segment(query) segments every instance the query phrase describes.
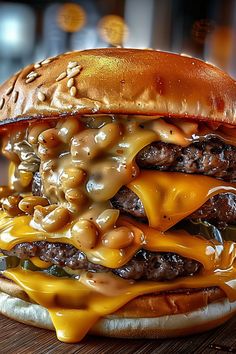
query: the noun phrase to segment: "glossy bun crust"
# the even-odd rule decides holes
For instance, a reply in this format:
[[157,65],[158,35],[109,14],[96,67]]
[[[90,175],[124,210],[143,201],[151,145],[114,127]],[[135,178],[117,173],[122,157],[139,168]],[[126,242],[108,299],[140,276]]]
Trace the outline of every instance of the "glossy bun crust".
[[[115,313],[106,317],[102,318],[91,328],[90,333],[104,336],[124,338],[161,338],[177,336],[181,336],[193,333],[202,332],[218,326],[228,320],[236,311],[236,302],[230,303],[221,290],[217,288],[211,288],[190,293],[168,294],[168,299],[163,295],[145,295],[131,301],[121,309]],[[28,297],[18,285],[6,279],[0,278],[0,313],[14,320],[37,327],[54,330],[48,311],[43,307],[35,303],[31,303]]]
[[124,49],[119,48],[100,49],[70,52],[27,67],[5,82],[0,88],[0,123],[4,124],[10,121],[43,117],[57,117],[70,114],[97,114],[108,113],[158,115],[201,119],[236,124],[236,82],[224,72],[214,66],[194,58],[180,55],[152,50]]

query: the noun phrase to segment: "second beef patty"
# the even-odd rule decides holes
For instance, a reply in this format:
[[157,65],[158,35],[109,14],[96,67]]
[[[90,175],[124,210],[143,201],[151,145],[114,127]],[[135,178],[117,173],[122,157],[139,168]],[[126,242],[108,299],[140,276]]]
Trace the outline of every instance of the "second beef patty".
[[99,272],[106,272],[111,271],[115,274],[125,279],[131,279],[138,280],[138,279],[159,281],[172,280],[182,276],[187,276],[192,275],[198,272],[201,266],[200,263],[195,260],[183,257],[177,254],[168,252],[153,252],[145,250],[141,250],[126,264],[121,267],[113,269],[89,262],[85,254],[70,244],[56,243],[51,243],[43,241],[39,241],[37,242],[29,243],[27,242],[16,245],[12,250],[8,251],[1,250],[6,255],[15,256],[21,259],[28,259],[37,256],[42,260],[63,267],[68,267],[72,269],[80,269]]

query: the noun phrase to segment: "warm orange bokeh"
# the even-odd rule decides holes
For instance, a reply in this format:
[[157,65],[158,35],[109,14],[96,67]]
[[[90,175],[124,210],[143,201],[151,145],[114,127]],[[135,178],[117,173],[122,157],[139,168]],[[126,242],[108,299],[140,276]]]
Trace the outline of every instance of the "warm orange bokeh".
[[61,6],[60,7],[57,16],[57,22],[59,26],[63,31],[70,32],[76,32],[78,31],[85,25],[86,21],[86,14],[82,7],[74,3],[66,3]]
[[98,28],[99,33],[102,39],[106,42],[113,45],[122,45],[125,39],[127,38],[128,34],[128,27],[125,22],[123,18],[117,15],[109,15],[105,16],[99,21]]

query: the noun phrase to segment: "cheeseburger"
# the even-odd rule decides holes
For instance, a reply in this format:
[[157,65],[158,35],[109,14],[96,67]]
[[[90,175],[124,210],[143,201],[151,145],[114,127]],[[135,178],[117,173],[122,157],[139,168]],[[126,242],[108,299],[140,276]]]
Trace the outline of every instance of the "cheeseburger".
[[138,337],[155,338],[185,335],[210,329],[228,320],[236,311],[236,119],[236,82],[218,68],[194,58],[151,50],[119,49],[100,49],[67,53],[30,65],[5,82],[0,88],[0,129],[2,154],[9,160],[9,185],[0,187],[0,313],[24,323],[48,329],[55,329],[59,340],[67,342],[78,342],[88,333],[116,337]]

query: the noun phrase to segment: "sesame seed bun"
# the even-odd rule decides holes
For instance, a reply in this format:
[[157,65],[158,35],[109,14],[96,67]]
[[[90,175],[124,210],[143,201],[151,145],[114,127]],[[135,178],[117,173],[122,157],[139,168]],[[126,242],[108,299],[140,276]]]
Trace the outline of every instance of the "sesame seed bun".
[[[228,320],[236,311],[236,302],[231,302],[225,297],[223,292],[217,288],[209,288],[195,291],[175,293],[148,295],[148,301],[146,296],[142,296],[131,301],[121,309],[113,314],[100,319],[91,329],[89,333],[98,335],[123,338],[161,338],[177,336],[182,336],[193,333],[202,332],[218,326]],[[54,330],[54,328],[47,309],[37,304],[31,302],[25,293],[19,286],[8,280],[0,278],[0,313],[12,319],[26,324],[45,329]]]
[[64,115],[106,113],[137,114],[192,118],[235,124],[236,120],[236,82],[224,72],[214,66],[193,58],[159,51],[115,48],[78,51],[68,53],[28,66],[4,83],[0,88],[0,119],[2,124],[15,121],[32,119],[42,117],[59,117]]

